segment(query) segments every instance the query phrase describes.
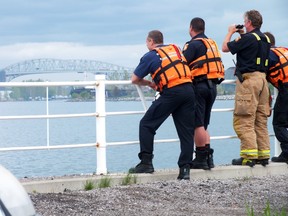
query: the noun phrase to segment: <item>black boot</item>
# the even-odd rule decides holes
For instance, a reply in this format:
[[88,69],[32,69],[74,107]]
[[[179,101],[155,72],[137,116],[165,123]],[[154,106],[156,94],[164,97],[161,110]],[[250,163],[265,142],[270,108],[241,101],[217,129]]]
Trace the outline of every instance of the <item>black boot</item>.
[[208,149],[207,150],[207,157],[208,157],[207,161],[209,169],[214,168],[215,167],[213,157],[214,149],[210,148]]
[[265,167],[265,166],[269,164],[269,159],[256,159],[255,162],[256,164],[260,164]]
[[181,179],[186,180],[190,180],[190,166],[191,165],[187,164],[183,166],[179,169],[179,174],[177,178],[179,180],[183,180]]
[[192,169],[201,169],[208,170],[209,168],[207,161],[208,161],[207,151],[205,150],[196,150],[195,152],[196,154],[196,158],[192,161],[191,168]]
[[248,159],[244,158],[240,157],[242,158],[234,159],[232,161],[232,165],[241,165],[245,166],[246,165],[252,167],[254,167],[256,162],[256,160],[254,159]]
[[150,154],[142,153],[143,154],[139,154],[139,159],[140,157],[141,161],[136,167],[129,170],[130,173],[152,173],[154,172],[154,168],[152,163],[153,155],[154,154]]
[[273,157],[272,157],[271,161],[274,162],[283,162],[281,163],[285,162],[283,163],[288,163],[288,153],[284,153],[283,150],[277,158],[277,156]]

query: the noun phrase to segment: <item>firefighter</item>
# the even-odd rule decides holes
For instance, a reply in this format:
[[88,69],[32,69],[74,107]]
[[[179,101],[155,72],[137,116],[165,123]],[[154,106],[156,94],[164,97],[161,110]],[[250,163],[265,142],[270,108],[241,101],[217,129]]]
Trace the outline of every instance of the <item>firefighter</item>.
[[[192,84],[192,76],[185,59],[179,47],[173,44],[163,45],[163,36],[161,32],[157,30],[149,31],[146,41],[146,44],[149,51],[142,57],[131,78],[133,84],[148,86],[155,90],[159,91],[161,95],[158,99],[154,101],[140,121],[139,130],[140,151],[138,155],[140,162],[134,169],[130,170],[135,173],[153,173],[154,169],[152,161],[153,157],[154,136],[157,130],[161,125],[171,114],[180,140],[180,148],[181,150],[178,162],[179,170],[179,174],[178,179],[190,180],[190,167],[192,160],[193,149],[195,105],[195,96]],[[143,78],[149,74],[152,76],[152,81]]]
[[214,168],[213,154],[214,150],[210,146],[210,136],[208,130],[208,126],[210,122],[211,111],[217,95],[217,90],[216,85],[220,83],[224,78],[224,68],[218,47],[215,41],[207,37],[204,32],[205,30],[205,22],[202,18],[194,17],[190,23],[189,32],[192,39],[185,44],[183,49],[183,53],[187,61],[193,77],[193,83],[195,87],[196,104],[195,131],[194,139],[196,146],[196,158],[193,160],[191,168],[194,169],[203,169],[205,170]]
[[278,93],[274,107],[273,118],[273,122],[272,122],[275,135],[277,139],[280,143],[280,146],[282,151],[279,156],[272,157],[270,161],[277,162],[284,162],[288,163],[288,130],[287,132],[288,124],[288,105],[287,107],[288,101],[288,49],[283,47],[275,47],[275,37],[269,32],[264,32],[269,38],[271,42],[271,48],[269,56],[269,70],[267,75],[267,79],[272,85],[278,89]]
[[[246,165],[253,167],[257,162],[265,166],[269,163],[270,153],[270,142],[268,132],[267,122],[270,111],[268,104],[269,104],[269,89],[266,77],[266,73],[268,70],[268,60],[270,47],[269,38],[263,34],[260,30],[262,23],[262,15],[256,10],[251,10],[244,13],[244,26],[246,29],[246,33],[244,33],[244,29],[240,27],[240,29],[234,24],[229,26],[227,34],[222,45],[222,52],[231,52],[233,55],[236,54],[237,63],[236,68],[243,80],[238,78],[236,82],[235,103],[235,107],[233,115],[233,125],[236,133],[241,142],[240,151],[240,158],[232,160],[232,165]],[[235,32],[239,32],[241,36],[230,42],[232,36]]]

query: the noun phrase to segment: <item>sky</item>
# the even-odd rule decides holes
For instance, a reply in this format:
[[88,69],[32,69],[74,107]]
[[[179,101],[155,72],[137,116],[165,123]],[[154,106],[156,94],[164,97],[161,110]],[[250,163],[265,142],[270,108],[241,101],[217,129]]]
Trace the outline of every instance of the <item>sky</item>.
[[[158,29],[164,33],[164,43],[174,43],[182,48],[185,43],[191,39],[188,32],[191,19],[195,17],[200,17],[204,19],[206,24],[205,34],[217,41],[220,50],[229,25],[234,24],[243,24],[243,12],[253,9],[259,10],[263,17],[263,24],[261,30],[273,33],[276,39],[276,45],[288,47],[288,17],[287,12],[288,0],[276,0],[272,1],[250,0],[235,1],[227,0],[203,0],[199,1],[191,0],[180,0],[176,1],[166,0],[120,0],[77,0],[12,0],[6,1],[2,0],[0,10],[0,69],[27,60],[43,58],[68,59],[85,59],[101,61],[128,67],[136,67],[141,57],[148,51],[145,42],[147,34],[150,30]],[[236,58],[229,53],[223,53],[222,58],[226,68],[233,66],[232,58]]]

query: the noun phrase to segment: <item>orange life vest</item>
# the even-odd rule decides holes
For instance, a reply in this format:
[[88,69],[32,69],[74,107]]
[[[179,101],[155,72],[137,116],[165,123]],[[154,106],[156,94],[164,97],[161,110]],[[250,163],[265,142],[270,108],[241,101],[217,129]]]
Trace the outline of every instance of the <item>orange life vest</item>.
[[207,75],[208,80],[209,79],[214,79],[219,78],[222,82],[224,79],[225,72],[224,70],[224,66],[221,59],[221,55],[219,51],[218,47],[215,41],[211,39],[205,38],[198,38],[194,40],[202,40],[207,49],[207,51],[205,55],[201,56],[189,64],[189,67],[194,78],[195,77],[203,75]]
[[151,76],[158,88],[157,90],[161,92],[162,92],[163,88],[170,88],[184,83],[191,82],[192,82],[192,75],[186,62],[186,60],[181,51],[176,45],[172,44],[166,46],[158,47],[154,49],[160,57],[161,61],[161,65]]
[[269,68],[268,74],[267,75],[267,79],[271,84],[277,88],[278,88],[279,84],[280,81],[280,83],[284,83],[288,82],[288,50],[287,48],[279,47],[277,48],[271,48],[271,49],[279,58],[279,62],[274,66]]

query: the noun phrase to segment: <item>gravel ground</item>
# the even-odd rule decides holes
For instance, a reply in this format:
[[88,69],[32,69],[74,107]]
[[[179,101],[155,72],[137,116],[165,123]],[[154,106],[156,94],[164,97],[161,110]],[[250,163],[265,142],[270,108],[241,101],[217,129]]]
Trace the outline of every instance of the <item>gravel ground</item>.
[[253,177],[237,179],[215,180],[193,180],[189,181],[181,180],[158,182],[146,184],[137,184],[126,186],[116,186],[108,188],[96,189],[88,191],[68,191],[61,193],[51,193],[43,194],[37,193],[33,194],[29,194],[33,203],[37,213],[44,216],[70,216],[74,215],[81,216],[87,215],[110,216],[132,216],[137,215],[146,216],[171,216],[175,215],[179,216],[183,215],[232,216],[240,216],[247,215],[247,209],[253,209],[255,215],[263,215],[268,201],[272,214],[280,213],[283,208],[288,216],[288,175],[279,175],[281,176],[261,177]]

